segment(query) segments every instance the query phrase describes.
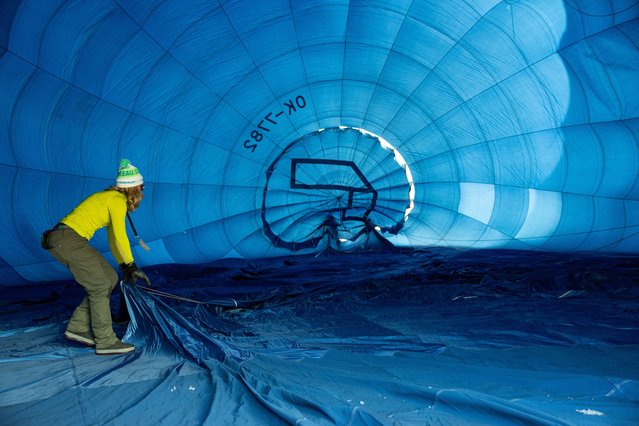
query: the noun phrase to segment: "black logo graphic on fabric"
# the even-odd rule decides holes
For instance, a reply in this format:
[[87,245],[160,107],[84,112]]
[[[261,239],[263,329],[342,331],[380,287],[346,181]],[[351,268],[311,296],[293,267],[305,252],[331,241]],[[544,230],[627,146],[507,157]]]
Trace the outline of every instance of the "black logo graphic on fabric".
[[[261,215],[264,234],[276,247],[296,251],[317,248],[325,244],[337,249],[365,244],[373,234],[382,239],[382,234],[397,234],[404,224],[414,191],[411,182],[407,182],[407,176],[395,160],[396,152],[382,146],[374,136],[354,129],[341,127],[321,130],[309,134],[288,145],[267,170],[262,202]],[[383,197],[376,185],[382,189]]]

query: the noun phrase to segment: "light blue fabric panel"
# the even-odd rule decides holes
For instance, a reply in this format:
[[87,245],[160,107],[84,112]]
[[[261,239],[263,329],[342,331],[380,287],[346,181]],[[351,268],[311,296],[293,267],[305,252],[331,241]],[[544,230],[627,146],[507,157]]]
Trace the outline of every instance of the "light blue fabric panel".
[[[632,209],[639,197],[639,47],[639,6],[627,1],[411,1],[273,1],[269,2],[144,0],[130,2],[13,0],[2,3],[0,26],[0,138],[0,156],[6,199],[26,198],[2,205],[2,222],[11,244],[0,249],[4,269],[30,264],[34,271],[0,278],[5,285],[62,277],[32,242],[90,193],[112,184],[119,159],[128,157],[143,173],[147,187],[145,201],[135,215],[138,231],[158,252],[135,253],[142,264],[201,262],[227,256],[260,257],[323,250],[323,221],[337,220],[346,239],[367,223],[395,245],[631,252],[639,251],[636,234],[639,221]],[[298,161],[312,165],[304,172],[314,174],[311,187],[300,186],[291,178]],[[365,192],[352,191],[353,175],[369,183]],[[102,234],[95,239],[98,249],[108,251]]]

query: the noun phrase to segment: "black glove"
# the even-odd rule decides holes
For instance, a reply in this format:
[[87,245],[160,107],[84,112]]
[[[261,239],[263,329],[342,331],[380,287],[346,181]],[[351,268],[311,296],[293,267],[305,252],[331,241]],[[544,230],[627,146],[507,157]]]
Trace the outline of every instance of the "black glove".
[[120,269],[123,271],[124,275],[123,279],[133,284],[136,284],[138,279],[143,280],[147,286],[151,287],[151,282],[147,275],[142,270],[138,268],[134,261],[133,263],[127,264],[120,264]]

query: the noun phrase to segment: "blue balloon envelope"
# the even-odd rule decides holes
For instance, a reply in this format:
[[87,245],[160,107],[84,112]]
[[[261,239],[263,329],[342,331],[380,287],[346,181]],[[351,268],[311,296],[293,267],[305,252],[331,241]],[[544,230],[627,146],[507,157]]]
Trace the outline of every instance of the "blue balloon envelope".
[[[632,1],[617,1],[604,5],[591,1],[475,2],[400,2],[391,6],[366,1],[322,2],[188,2],[166,0],[117,4],[105,1],[76,4],[72,2],[4,1],[0,92],[2,96],[0,165],[7,202],[0,207],[5,243],[0,250],[4,283],[51,280],[69,276],[35,245],[41,231],[54,224],[84,197],[113,183],[119,158],[129,158],[143,173],[148,187],[143,207],[134,215],[140,232],[153,250],[135,252],[140,264],[195,263],[227,257],[259,258],[321,251],[327,242],[318,226],[334,219],[347,246],[366,223],[397,247],[509,248],[554,251],[594,251],[636,253],[639,248],[638,120],[637,11]],[[107,253],[106,239],[98,235],[96,245]]]
[[[634,0],[422,0],[383,2],[376,0],[218,0],[138,0],[132,1],[4,0],[0,5],[0,173],[3,201],[0,205],[0,290],[16,294],[30,286],[72,279],[68,271],[39,246],[40,236],[87,196],[114,184],[119,160],[126,157],[142,171],[146,187],[141,207],[132,215],[137,231],[151,249],[133,248],[138,266],[200,264],[228,259],[271,259],[386,249],[518,250],[522,253],[579,253],[637,257],[639,246],[639,7]],[[300,421],[310,412],[323,412],[310,423],[392,423],[391,418],[368,412],[356,396],[339,395],[349,404],[332,410],[328,394],[305,394],[302,405],[310,411],[287,411],[303,393],[299,380],[283,384],[270,401],[256,371],[269,368],[261,352],[243,372],[243,342],[198,342],[191,314],[177,315],[132,290],[129,303],[165,335],[143,340],[144,326],[131,336],[159,348],[177,341],[182,357],[201,349],[195,383],[209,395],[215,393],[214,376],[232,375],[227,390],[241,400],[243,385],[256,395],[249,406],[266,405],[282,424]],[[450,393],[440,381],[434,392],[420,386],[412,403],[426,400],[450,407],[472,406],[473,392]],[[321,348],[306,360],[317,384],[332,381],[310,359],[329,350],[332,367],[354,363],[351,353],[331,352],[319,335],[301,344]],[[518,412],[492,398],[486,407],[505,413],[503,418],[475,417],[488,423],[507,421],[508,415],[544,423],[575,418]],[[125,371],[114,383],[165,379],[172,386],[186,383],[179,368],[169,362],[172,373],[150,377]],[[424,420],[454,422],[454,417],[429,417],[423,405],[412,418],[407,407],[399,423]],[[90,242],[113,263],[105,233],[100,230]],[[209,312],[199,312],[202,325],[233,334]],[[214,421],[205,411],[225,405],[213,398],[195,417],[194,423]],[[585,406],[570,407],[571,414],[597,420],[599,411]],[[116,406],[128,422],[143,406]],[[280,352],[271,370],[292,371]],[[395,370],[402,381],[415,372]],[[379,405],[390,416],[397,405]],[[190,288],[196,292],[207,284],[198,280]],[[97,379],[82,385],[114,385]],[[429,360],[445,369],[448,359]],[[417,347],[434,354],[440,346]],[[633,382],[624,389],[636,399]],[[374,397],[370,379],[366,398]],[[562,361],[573,355],[558,351]],[[22,397],[12,393],[10,405]],[[150,401],[169,401],[156,395]]]

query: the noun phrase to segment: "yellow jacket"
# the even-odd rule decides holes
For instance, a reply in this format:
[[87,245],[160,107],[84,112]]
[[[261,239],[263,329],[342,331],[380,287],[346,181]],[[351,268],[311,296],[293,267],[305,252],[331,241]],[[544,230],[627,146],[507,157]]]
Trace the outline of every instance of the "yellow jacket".
[[69,214],[60,221],[71,227],[80,235],[88,240],[92,238],[95,232],[103,227],[107,226],[108,240],[110,249],[118,264],[134,262],[126,230],[126,225],[125,221],[127,210],[125,195],[115,190],[107,190],[95,193],[84,200]]

